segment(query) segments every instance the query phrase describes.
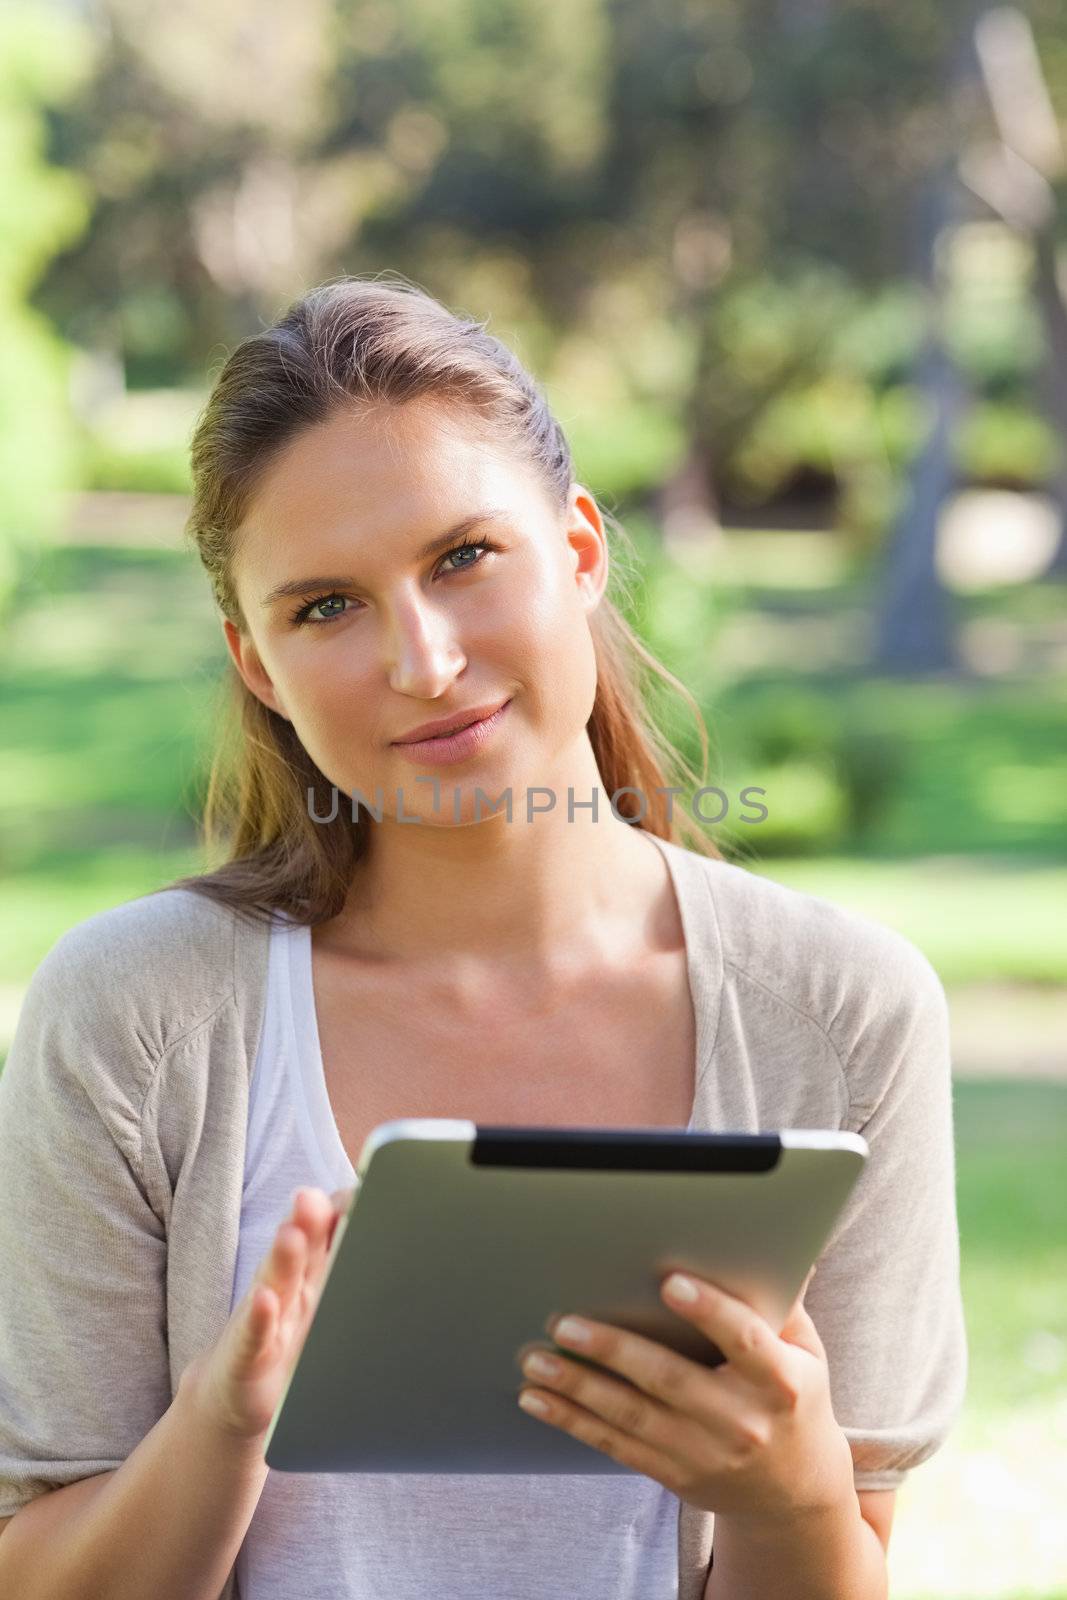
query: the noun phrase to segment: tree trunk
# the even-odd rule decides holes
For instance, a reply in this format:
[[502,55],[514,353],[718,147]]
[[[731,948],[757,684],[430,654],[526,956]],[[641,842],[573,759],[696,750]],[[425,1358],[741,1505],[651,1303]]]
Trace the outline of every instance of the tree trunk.
[[1001,142],[1000,156],[986,161],[985,172],[991,180],[976,190],[1012,228],[1030,240],[1033,256],[1031,287],[1045,333],[1044,389],[1048,411],[1060,445],[1059,460],[1050,487],[1059,512],[1060,530],[1057,548],[1044,576],[1067,577],[1067,313],[1057,271],[1058,200],[1067,166],[1063,137],[1054,109],[1029,18],[1018,6],[998,5],[983,12],[976,25],[974,41]]
[[933,425],[913,464],[903,508],[889,539],[882,575],[885,594],[877,616],[875,641],[871,664],[878,671],[902,674],[951,670],[959,666],[951,633],[950,600],[936,568],[937,529],[945,501],[957,483],[952,446],[965,400],[962,381],[944,341],[943,288],[936,255],[938,237],[948,220],[951,177],[944,171],[930,179],[920,198],[919,231],[923,276],[927,293],[927,332],[918,364],[917,381],[933,413]]
[[709,296],[723,266],[715,258],[715,250],[722,248],[719,237],[712,227],[713,246],[707,244],[710,210],[697,206],[691,214],[690,245],[687,253],[682,248],[684,241],[681,228],[676,231],[675,261],[679,284],[676,314],[691,331],[697,356],[684,407],[686,446],[682,460],[661,486],[657,499],[657,515],[665,541],[677,543],[718,541],[721,537],[720,511],[714,476],[712,440],[716,437],[708,397],[713,378],[714,358]]
[[1034,265],[1033,280],[1034,293],[1043,321],[1046,342],[1045,387],[1048,408],[1059,444],[1059,464],[1049,487],[1054,498],[1060,522],[1059,540],[1051,561],[1043,577],[1067,578],[1067,311],[1058,279],[1056,253],[1055,220],[1033,236]]
[[664,538],[669,543],[701,542],[718,539],[721,535],[719,509],[708,458],[707,448],[698,437],[690,436],[686,453],[681,463],[662,485],[659,495],[658,516]]

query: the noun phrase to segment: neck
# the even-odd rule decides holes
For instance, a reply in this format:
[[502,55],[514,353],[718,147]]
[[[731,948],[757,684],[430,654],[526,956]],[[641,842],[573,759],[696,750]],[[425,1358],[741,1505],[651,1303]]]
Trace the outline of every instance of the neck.
[[[615,818],[590,750],[585,769],[548,788],[555,796],[554,808],[526,820],[526,791],[515,792],[511,822],[503,810],[462,826],[371,820],[371,848],[359,865],[342,914],[316,932],[319,940],[356,958],[394,965],[417,965],[462,984],[490,971],[551,979],[594,964],[619,960],[650,942],[649,917],[670,891],[666,864],[655,844],[637,827]],[[598,789],[596,821],[589,806],[578,810],[578,803],[590,800]],[[573,791],[573,817],[568,818],[568,785]]]

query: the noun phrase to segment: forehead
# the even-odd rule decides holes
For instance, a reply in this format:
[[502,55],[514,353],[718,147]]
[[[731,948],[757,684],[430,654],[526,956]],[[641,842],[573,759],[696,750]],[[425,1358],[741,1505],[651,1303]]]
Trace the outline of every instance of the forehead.
[[529,513],[532,483],[527,469],[490,438],[476,415],[461,416],[426,404],[413,403],[406,406],[335,412],[327,421],[300,431],[268,466],[251,501],[243,527],[266,535],[331,534],[429,534],[482,503],[514,507],[516,514]]

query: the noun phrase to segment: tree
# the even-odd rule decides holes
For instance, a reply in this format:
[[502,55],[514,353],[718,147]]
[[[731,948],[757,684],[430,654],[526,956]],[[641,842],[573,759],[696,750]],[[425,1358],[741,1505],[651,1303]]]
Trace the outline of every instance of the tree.
[[32,5],[11,0],[0,11],[0,182],[5,202],[4,228],[0,233],[0,528],[0,611],[9,607],[20,582],[35,566],[41,539],[55,528],[60,512],[58,493],[72,481],[76,444],[66,395],[67,353],[62,340],[29,302],[30,293],[50,258],[83,228],[88,214],[83,187],[73,175],[49,165],[43,153],[46,109],[73,92],[86,67],[85,36],[70,20]]
[[1044,397],[1061,445],[1051,487],[1058,507],[1060,526],[1058,543],[1046,576],[1067,576],[1067,388],[1067,307],[1059,274],[1058,245],[1067,163],[1064,142],[1051,102],[1029,20],[1016,8],[1004,5],[983,13],[975,30],[975,43],[999,136],[999,143],[976,145],[965,153],[960,169],[970,188],[1031,245],[1031,287],[1045,333]]
[[941,512],[956,482],[953,447],[965,402],[964,384],[947,345],[945,330],[946,269],[939,251],[948,231],[955,180],[953,171],[946,166],[929,178],[918,200],[918,232],[926,305],[926,330],[915,376],[932,418],[927,437],[914,461],[900,514],[887,542],[881,574],[883,593],[878,610],[872,665],[878,670],[894,673],[943,671],[958,665],[952,640],[949,598],[936,568],[937,535]]

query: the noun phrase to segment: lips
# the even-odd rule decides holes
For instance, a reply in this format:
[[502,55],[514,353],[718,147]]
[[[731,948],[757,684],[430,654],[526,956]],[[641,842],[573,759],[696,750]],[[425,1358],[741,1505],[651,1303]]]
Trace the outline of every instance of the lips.
[[507,701],[502,701],[471,709],[463,713],[457,713],[456,719],[421,725],[403,738],[392,741],[393,745],[402,745],[420,743],[434,739],[442,739],[458,733],[478,722],[486,720],[500,710]]
[[473,717],[469,721],[465,721],[457,725],[443,729],[439,733],[429,736],[435,738],[442,738],[447,737],[462,731],[476,722],[485,719],[478,717]]
[[492,741],[497,738],[501,724],[506,721],[511,699],[457,732],[393,744],[400,759],[435,767],[450,766],[469,761],[487,751]]

